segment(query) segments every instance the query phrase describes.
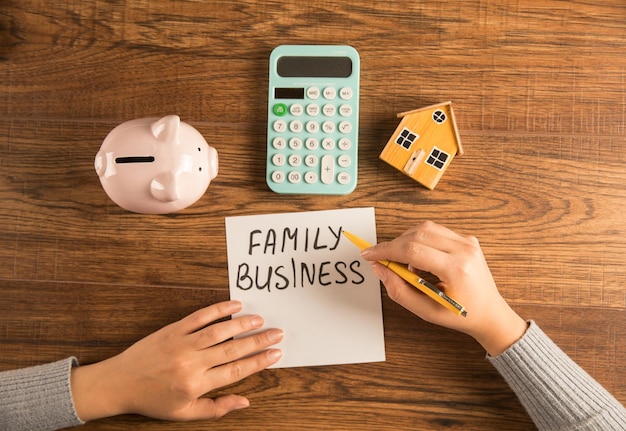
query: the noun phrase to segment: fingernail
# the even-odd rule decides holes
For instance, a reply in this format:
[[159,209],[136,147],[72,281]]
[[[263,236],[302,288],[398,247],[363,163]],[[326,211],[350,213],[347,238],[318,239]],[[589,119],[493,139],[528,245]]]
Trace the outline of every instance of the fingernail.
[[234,406],[234,410],[244,409],[245,408],[249,407],[250,404],[248,399],[242,397],[242,398],[237,405]]
[[268,331],[268,337],[270,341],[275,343],[281,341],[283,338],[284,334],[282,330],[278,329],[272,329]]
[[263,318],[257,315],[251,317],[251,325],[255,328],[261,327],[262,326],[264,322]]
[[368,257],[369,256],[372,254],[371,248],[369,248],[361,251],[360,256],[364,259],[369,260]]
[[273,362],[275,362],[279,360],[282,356],[282,351],[278,349],[270,349],[267,354],[269,359]]
[[231,312],[231,313],[235,313],[241,310],[242,309],[242,305],[240,301],[235,300],[231,300],[233,301],[230,301],[229,308]]

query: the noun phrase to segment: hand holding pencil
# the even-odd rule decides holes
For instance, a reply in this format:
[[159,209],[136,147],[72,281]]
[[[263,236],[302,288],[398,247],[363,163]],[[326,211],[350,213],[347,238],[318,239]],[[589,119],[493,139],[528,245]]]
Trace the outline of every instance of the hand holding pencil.
[[[475,237],[459,234],[443,226],[428,221],[419,224],[392,241],[380,243],[362,251],[361,256],[372,263],[374,271],[384,284],[390,298],[426,321],[463,332],[473,337],[492,355],[497,355],[506,349],[524,334],[527,324],[508,304],[500,294],[484,257],[478,241]],[[455,302],[468,311],[465,319],[449,311],[452,309],[426,295],[380,262],[387,260],[407,265],[411,268],[429,272],[437,276],[442,281],[435,286]]]
[[[449,309],[456,314],[465,317],[467,316],[467,312],[464,307],[435,286],[423,279],[418,275],[399,263],[388,260],[377,261],[382,265],[390,269],[396,274],[406,281],[443,306]],[[363,250],[373,246],[361,238],[347,231],[343,231],[343,234],[358,247]]]

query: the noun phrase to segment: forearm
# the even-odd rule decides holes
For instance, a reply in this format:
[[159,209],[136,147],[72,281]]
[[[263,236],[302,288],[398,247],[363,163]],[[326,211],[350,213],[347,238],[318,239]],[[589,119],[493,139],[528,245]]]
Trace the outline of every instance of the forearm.
[[565,429],[588,430],[626,430],[626,409],[596,381],[573,361],[557,346],[552,342],[534,322],[530,322],[529,328],[522,338],[499,356],[488,358],[515,392],[539,430],[560,430]]
[[75,358],[68,358],[61,361],[34,367],[9,371],[0,373],[0,428],[4,430],[52,430],[79,425],[83,423],[76,414],[70,388],[70,374],[72,366],[77,365]]

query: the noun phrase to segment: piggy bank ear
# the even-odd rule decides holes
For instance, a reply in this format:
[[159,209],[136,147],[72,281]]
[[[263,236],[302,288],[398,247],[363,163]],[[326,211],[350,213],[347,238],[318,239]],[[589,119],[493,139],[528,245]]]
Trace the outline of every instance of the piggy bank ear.
[[175,202],[178,198],[177,183],[176,178],[171,172],[164,172],[151,180],[150,189],[151,195],[156,199],[163,202]]
[[156,139],[161,142],[178,144],[178,140],[180,124],[180,118],[176,115],[169,115],[158,120],[151,124],[151,132]]

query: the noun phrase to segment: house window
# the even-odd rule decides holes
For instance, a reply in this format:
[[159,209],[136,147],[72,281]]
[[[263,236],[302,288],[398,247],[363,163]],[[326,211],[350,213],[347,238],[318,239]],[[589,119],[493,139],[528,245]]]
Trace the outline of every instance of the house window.
[[409,130],[408,128],[404,128],[398,136],[395,141],[399,145],[408,150],[411,146],[419,137],[419,135]]
[[432,117],[433,121],[438,124],[442,124],[446,121],[447,117],[444,111],[443,111],[439,109],[433,112]]
[[434,147],[432,151],[428,157],[425,163],[434,167],[438,169],[438,170],[442,170],[450,156],[445,152],[436,147]]

